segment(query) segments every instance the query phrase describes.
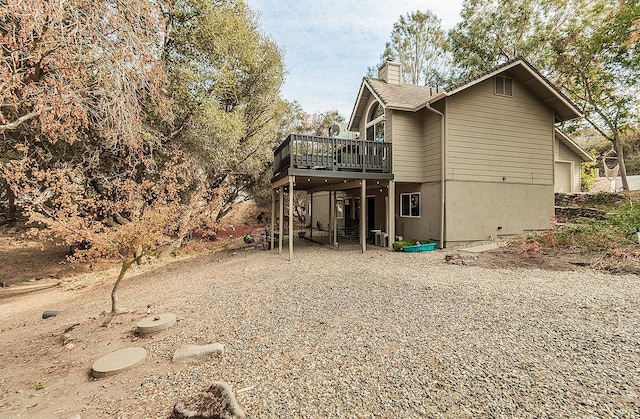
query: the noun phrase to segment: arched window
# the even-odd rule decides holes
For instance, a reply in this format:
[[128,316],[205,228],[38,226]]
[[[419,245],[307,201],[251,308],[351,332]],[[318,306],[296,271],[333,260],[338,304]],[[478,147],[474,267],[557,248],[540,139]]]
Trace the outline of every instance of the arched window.
[[375,102],[371,107],[367,117],[366,132],[366,140],[370,141],[383,142],[384,140],[384,118],[385,120],[384,108],[378,103],[380,102]]

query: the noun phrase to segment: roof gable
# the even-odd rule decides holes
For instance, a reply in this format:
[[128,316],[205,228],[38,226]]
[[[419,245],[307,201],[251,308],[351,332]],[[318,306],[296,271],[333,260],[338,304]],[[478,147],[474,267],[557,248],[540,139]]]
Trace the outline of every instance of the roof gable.
[[486,71],[471,79],[464,80],[446,89],[446,96],[451,96],[493,77],[501,74],[518,80],[535,96],[546,105],[553,109],[556,116],[556,122],[560,122],[581,117],[582,115],[575,104],[555,86],[531,65],[525,60],[520,57]]
[[386,108],[415,112],[422,108],[443,98],[460,93],[469,88],[490,78],[500,74],[516,79],[522,83],[528,91],[553,110],[556,118],[556,122],[561,122],[583,116],[575,104],[555,86],[524,59],[518,58],[486,71],[471,79],[464,80],[451,86],[445,90],[441,90],[423,86],[404,84],[399,85],[387,83],[383,80],[364,76],[348,127],[349,130],[357,130],[361,120],[365,117],[366,107],[372,95]]
[[555,128],[554,132],[556,137],[557,138],[584,162],[592,162],[596,160],[586,151],[576,143],[563,132],[559,129]]
[[410,111],[414,112],[423,107],[427,100],[435,95],[436,89],[423,86],[405,84],[397,85],[388,83],[383,80],[369,77],[364,77],[350,120],[349,127],[350,130],[357,130],[362,118],[365,118],[366,107],[371,97],[375,97],[382,105],[386,109],[396,109]]

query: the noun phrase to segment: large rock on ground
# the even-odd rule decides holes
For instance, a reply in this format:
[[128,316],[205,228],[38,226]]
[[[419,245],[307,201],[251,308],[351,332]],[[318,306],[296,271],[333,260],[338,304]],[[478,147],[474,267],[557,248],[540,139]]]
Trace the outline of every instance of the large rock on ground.
[[198,358],[213,355],[222,355],[224,352],[224,345],[217,343],[205,345],[185,345],[177,349],[174,354],[172,360],[173,362],[188,361]]
[[227,383],[218,381],[213,383],[207,390],[188,399],[177,403],[174,406],[172,417],[174,419],[191,419],[195,418],[202,419],[245,419],[246,415],[237,402],[231,387]]

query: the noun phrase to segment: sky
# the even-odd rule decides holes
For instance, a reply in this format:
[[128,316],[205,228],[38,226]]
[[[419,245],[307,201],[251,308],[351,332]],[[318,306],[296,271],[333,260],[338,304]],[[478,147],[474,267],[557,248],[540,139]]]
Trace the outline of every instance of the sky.
[[311,113],[336,109],[348,120],[351,114],[366,68],[378,65],[386,43],[390,37],[393,25],[402,15],[418,10],[430,10],[441,19],[443,29],[450,29],[458,22],[463,0],[314,0],[245,0],[257,14],[257,19],[264,34],[271,37],[283,52],[286,76],[282,91],[283,98],[289,101],[298,101],[304,110]]

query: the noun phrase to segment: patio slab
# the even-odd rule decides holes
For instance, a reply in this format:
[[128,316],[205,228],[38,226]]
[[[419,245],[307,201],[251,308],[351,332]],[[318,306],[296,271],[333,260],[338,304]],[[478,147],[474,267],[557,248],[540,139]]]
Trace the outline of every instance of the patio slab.
[[95,361],[92,368],[92,376],[95,378],[101,378],[114,375],[131,368],[140,363],[146,358],[147,353],[145,349],[140,347],[136,347],[119,350],[104,356]]
[[500,247],[496,244],[494,243],[490,243],[492,244],[489,244],[478,246],[462,249],[459,250],[472,253],[479,253],[487,251],[492,250],[498,249]]

